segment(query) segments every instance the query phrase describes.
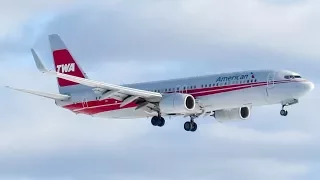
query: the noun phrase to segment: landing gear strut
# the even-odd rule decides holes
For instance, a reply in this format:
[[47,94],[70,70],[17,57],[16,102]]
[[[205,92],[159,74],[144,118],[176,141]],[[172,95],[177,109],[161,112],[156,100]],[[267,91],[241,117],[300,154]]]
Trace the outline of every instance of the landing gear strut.
[[151,124],[154,126],[156,126],[160,127],[164,126],[165,122],[165,120],[162,116],[161,118],[161,114],[159,112],[158,116],[153,116],[151,120]]
[[280,115],[283,116],[287,116],[288,115],[288,111],[284,109],[285,105],[282,105],[282,110],[280,111]]
[[192,116],[194,115],[190,116],[190,121],[185,122],[184,127],[185,130],[188,131],[195,132],[197,129],[197,125],[194,121],[194,120],[196,117],[197,116]]
[[288,106],[296,104],[299,102],[298,99],[289,99],[289,100],[282,102],[282,110],[280,111],[280,115],[283,116],[287,116],[288,115],[288,111],[284,109],[287,105]]

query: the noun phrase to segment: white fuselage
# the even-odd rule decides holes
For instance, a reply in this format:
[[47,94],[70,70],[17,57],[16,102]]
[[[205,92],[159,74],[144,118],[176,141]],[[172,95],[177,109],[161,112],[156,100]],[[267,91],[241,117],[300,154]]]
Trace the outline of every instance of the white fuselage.
[[[313,89],[313,84],[305,79],[301,78],[298,74],[290,71],[260,70],[262,71],[247,71],[212,75],[152,82],[123,85],[123,86],[162,93],[164,95],[171,93],[179,93],[190,94],[199,102],[198,107],[194,109],[194,113],[201,113],[201,111],[210,112],[223,109],[239,108],[245,106],[259,106],[263,105],[284,103],[293,99],[297,99]],[[120,91],[111,98],[100,100],[98,94],[89,88],[85,90],[76,92],[72,94],[72,98],[67,101],[56,101],[56,104],[77,113],[81,113],[99,117],[118,118],[135,118],[148,117],[158,114],[155,112],[150,114],[143,109],[136,110],[137,104],[131,103],[123,107],[120,107],[121,102],[124,98]],[[170,115],[163,111],[162,115]]]

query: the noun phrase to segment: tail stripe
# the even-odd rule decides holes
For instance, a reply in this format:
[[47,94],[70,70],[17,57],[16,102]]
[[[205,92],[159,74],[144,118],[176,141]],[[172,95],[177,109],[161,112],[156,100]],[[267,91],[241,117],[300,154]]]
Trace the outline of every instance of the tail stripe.
[[[54,63],[56,71],[57,72],[74,76],[82,78],[87,78],[86,74],[83,71],[72,55],[69,51],[65,44],[62,40],[59,35],[55,34],[51,34],[53,35],[49,35],[49,40],[53,56]],[[77,84],[79,87],[83,85],[81,85],[75,82],[72,82],[64,79],[58,78],[57,77],[58,87],[59,85],[59,90],[64,89],[63,91],[68,91],[67,89],[73,89],[72,92]],[[72,86],[72,88],[71,87],[69,88],[68,86]]]

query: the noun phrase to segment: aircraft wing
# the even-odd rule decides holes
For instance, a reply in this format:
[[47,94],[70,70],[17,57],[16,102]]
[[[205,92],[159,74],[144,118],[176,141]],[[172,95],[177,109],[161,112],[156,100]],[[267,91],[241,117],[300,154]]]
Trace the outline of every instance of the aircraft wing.
[[7,86],[6,86],[7,88],[22,92],[31,94],[43,97],[52,99],[57,100],[67,100],[71,97],[70,96],[61,94],[52,93],[42,92],[30,90],[24,89],[15,88]]
[[162,96],[160,93],[143,90],[132,88],[111,84],[106,83],[78,77],[66,74],[60,73],[55,71],[49,70],[46,69],[33,49],[31,49],[38,70],[44,73],[55,75],[56,77],[70,81],[85,85],[94,88],[92,89],[97,89],[104,90],[104,94],[102,96],[105,98],[111,97],[113,94],[118,93],[126,94],[127,96],[124,100],[121,106],[123,106],[139,98],[142,98],[148,101],[148,100],[155,101],[159,101]]

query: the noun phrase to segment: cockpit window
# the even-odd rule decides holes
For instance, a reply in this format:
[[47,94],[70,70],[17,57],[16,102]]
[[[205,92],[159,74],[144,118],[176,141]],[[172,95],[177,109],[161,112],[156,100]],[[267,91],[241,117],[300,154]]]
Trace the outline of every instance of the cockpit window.
[[286,79],[291,79],[295,78],[291,75],[287,75],[283,77]]
[[301,76],[297,75],[287,75],[283,77],[286,79],[296,79],[303,78]]

